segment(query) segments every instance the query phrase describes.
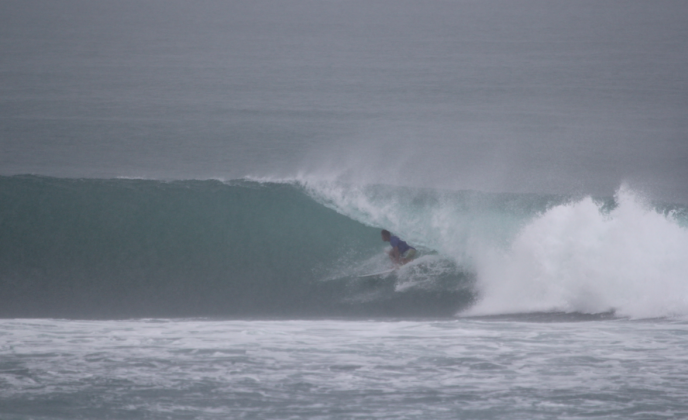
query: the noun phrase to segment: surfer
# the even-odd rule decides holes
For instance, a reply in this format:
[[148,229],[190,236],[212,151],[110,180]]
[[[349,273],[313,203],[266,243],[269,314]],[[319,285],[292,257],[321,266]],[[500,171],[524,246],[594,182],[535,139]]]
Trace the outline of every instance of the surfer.
[[381,234],[383,242],[390,242],[392,249],[387,252],[390,258],[395,264],[402,265],[406,264],[414,258],[416,253],[416,249],[412,247],[398,237],[393,235],[387,230],[382,230]]

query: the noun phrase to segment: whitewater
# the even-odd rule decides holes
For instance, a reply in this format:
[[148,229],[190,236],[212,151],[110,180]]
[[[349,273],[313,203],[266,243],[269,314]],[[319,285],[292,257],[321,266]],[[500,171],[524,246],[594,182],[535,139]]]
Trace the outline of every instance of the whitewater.
[[124,321],[88,321],[39,319],[5,320],[0,320],[2,363],[0,367],[0,408],[3,419],[143,418],[158,419],[297,418],[326,419],[380,418],[387,419],[454,419],[458,418],[529,419],[638,419],[685,418],[688,414],[688,371],[685,352],[688,324],[679,321],[561,320],[543,323],[531,320],[467,319],[432,321],[354,321],[350,320],[286,321],[140,319]]

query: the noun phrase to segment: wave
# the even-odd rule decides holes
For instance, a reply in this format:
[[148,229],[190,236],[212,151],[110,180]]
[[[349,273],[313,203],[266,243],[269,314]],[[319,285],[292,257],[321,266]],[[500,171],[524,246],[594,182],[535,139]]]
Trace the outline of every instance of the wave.
[[0,177],[0,317],[82,317],[86,318],[208,316],[243,317],[402,316],[448,316],[471,299],[461,287],[439,290],[421,285],[397,292],[393,279],[358,280],[361,270],[377,269],[389,263],[381,258],[383,245],[378,230],[340,214],[314,201],[299,184],[246,181],[161,181],[129,179],[64,179],[30,176]]
[[[0,317],[80,317],[84,318],[208,316],[237,317],[434,317],[546,312],[615,313],[633,317],[685,315],[688,311],[686,208],[645,203],[628,189],[621,189],[615,197],[600,199],[528,194],[494,194],[374,185],[353,185],[313,178],[176,181],[129,179],[66,179],[31,176],[0,177]],[[396,272],[373,279],[360,276],[390,267],[378,229],[386,227],[418,248],[421,256]]]

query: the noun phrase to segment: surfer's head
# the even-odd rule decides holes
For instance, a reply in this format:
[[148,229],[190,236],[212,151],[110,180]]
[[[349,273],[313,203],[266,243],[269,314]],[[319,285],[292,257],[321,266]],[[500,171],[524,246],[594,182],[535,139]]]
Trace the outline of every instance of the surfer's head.
[[388,242],[390,241],[391,233],[388,231],[383,229],[381,232],[382,239],[384,242]]

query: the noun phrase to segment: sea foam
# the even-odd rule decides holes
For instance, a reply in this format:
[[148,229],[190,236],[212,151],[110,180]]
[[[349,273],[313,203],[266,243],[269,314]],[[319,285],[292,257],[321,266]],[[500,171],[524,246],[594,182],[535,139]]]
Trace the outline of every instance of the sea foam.
[[473,314],[544,311],[592,312],[615,311],[617,315],[642,318],[688,314],[688,232],[673,216],[654,209],[631,190],[622,187],[616,194],[617,207],[609,211],[589,197],[576,202],[558,205],[537,216],[521,230],[507,250],[495,250],[478,256],[480,300],[468,313]]

